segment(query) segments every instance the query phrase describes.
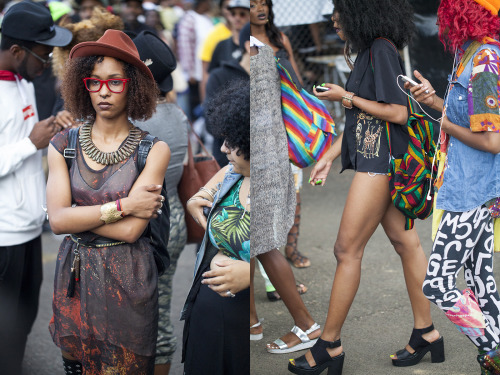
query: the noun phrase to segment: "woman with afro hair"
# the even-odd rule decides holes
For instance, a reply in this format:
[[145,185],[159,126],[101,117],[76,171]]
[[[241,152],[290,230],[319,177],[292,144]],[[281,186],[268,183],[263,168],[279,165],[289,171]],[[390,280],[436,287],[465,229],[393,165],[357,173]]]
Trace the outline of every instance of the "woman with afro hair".
[[236,80],[232,82],[212,100],[208,102],[206,110],[206,122],[218,137],[225,139],[221,150],[227,157],[229,164],[223,168],[187,202],[187,209],[197,223],[205,229],[205,234],[198,253],[195,265],[194,279],[180,318],[185,320],[183,346],[184,375],[215,375],[224,374],[229,375],[250,374],[250,364],[248,332],[250,269],[250,82]]
[[[316,164],[311,172],[310,181],[312,185],[324,185],[333,161],[342,156],[342,170],[351,169],[355,171],[344,209],[334,249],[337,264],[324,331],[313,348],[303,356],[289,362],[288,369],[295,374],[318,374],[328,367],[330,375],[338,375],[342,373],[344,354],[340,340],[341,330],[359,286],[361,274],[361,262],[366,244],[380,223],[401,260],[407,289],[413,313],[413,331],[408,345],[391,356],[394,366],[415,366],[427,352],[431,351],[433,363],[444,361],[444,349],[443,340],[438,331],[434,329],[430,312],[430,304],[422,292],[427,262],[416,229],[405,230],[405,216],[393,205],[389,188],[388,174],[390,151],[386,133],[386,126],[390,126],[392,154],[404,154],[410,140],[404,129],[408,116],[406,95],[398,88],[397,76],[405,73],[398,50],[408,44],[414,28],[412,10],[407,0],[356,0],[334,0],[333,24],[339,37],[346,42],[345,58],[352,70],[345,88],[329,83],[322,85],[327,91],[313,90],[319,99],[341,102],[346,109],[345,131],[338,138],[328,153]],[[350,58],[351,50],[358,55],[353,63]]]
[[[464,334],[472,341],[479,351],[477,359],[481,367],[481,374],[500,374],[500,298],[493,273],[493,218],[498,217],[500,210],[500,116],[498,103],[500,92],[500,43],[498,39],[500,24],[498,16],[500,0],[442,0],[438,9],[439,36],[446,49],[455,54],[455,62],[450,76],[448,93],[444,100],[438,97],[430,84],[417,70],[413,73],[422,83],[410,89],[417,100],[443,113],[441,124],[441,148],[446,154],[443,171],[437,178],[435,185],[439,189],[436,200],[436,208],[444,210],[435,238],[423,290],[428,299],[436,304],[457,327]],[[456,277],[463,267],[467,288],[461,292],[456,286]]]
[[47,209],[52,230],[57,234],[70,233],[64,239],[59,250],[54,281],[53,314],[49,327],[54,343],[62,350],[65,374],[126,374],[153,375],[158,319],[157,267],[155,262],[154,249],[146,230],[150,219],[162,214],[163,196],[159,193],[170,158],[170,151],[167,145],[156,138],[148,140],[152,144],[142,173],[138,162],[138,148],[148,134],[135,126],[131,121],[148,119],[153,114],[158,93],[154,79],[149,69],[141,60],[132,40],[120,30],[109,30],[97,41],[79,43],[71,50],[62,86],[62,94],[68,110],[77,117],[84,119],[84,124],[79,128],[75,147],[69,143],[69,129],[59,133],[52,140],[48,150],[49,176],[47,187]]

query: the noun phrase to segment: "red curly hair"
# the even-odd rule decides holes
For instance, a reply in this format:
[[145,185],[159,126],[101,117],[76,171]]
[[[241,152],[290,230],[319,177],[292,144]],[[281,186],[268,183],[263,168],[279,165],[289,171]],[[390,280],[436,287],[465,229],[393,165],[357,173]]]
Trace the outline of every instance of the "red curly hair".
[[468,40],[475,40],[480,41],[487,36],[497,39],[500,31],[500,17],[494,16],[487,10],[473,0],[442,0],[438,9],[439,37],[444,46],[451,51],[461,47],[464,42]]

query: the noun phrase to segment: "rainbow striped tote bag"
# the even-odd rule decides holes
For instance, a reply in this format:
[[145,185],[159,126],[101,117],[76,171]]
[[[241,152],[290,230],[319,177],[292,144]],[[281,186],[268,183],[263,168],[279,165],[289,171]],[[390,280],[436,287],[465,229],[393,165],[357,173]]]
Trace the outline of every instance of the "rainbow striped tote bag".
[[326,151],[330,148],[336,135],[334,122],[323,103],[317,98],[303,89],[299,90],[293,82],[287,70],[280,64],[278,59],[276,59],[277,66],[280,76],[281,81],[282,113],[288,140],[288,148],[289,158],[292,163],[300,168],[304,168],[311,165],[322,157]]

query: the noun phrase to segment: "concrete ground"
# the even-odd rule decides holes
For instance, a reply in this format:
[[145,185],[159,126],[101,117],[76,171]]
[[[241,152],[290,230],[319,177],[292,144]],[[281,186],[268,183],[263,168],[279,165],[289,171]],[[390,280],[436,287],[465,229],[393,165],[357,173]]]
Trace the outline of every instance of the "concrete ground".
[[[432,365],[429,353],[417,367],[397,368],[392,366],[388,355],[405,346],[409,339],[413,322],[399,258],[392,248],[380,227],[366,247],[360,288],[346,321],[342,334],[342,340],[346,354],[343,375],[407,375],[464,375],[479,374],[475,347],[447,320],[442,312],[433,305],[432,314],[435,326],[445,338],[446,362]],[[302,297],[318,324],[323,325],[326,317],[330,292],[336,265],[332,251],[348,189],[353,173],[348,171],[338,175],[340,164],[335,162],[326,187],[312,187],[305,184],[302,193],[302,218],[299,245],[302,252],[310,257],[313,266],[306,269],[294,269],[297,280],[306,284],[310,290]],[[44,281],[41,292],[39,313],[27,346],[24,364],[24,375],[63,375],[59,349],[52,343],[47,327],[51,314],[52,286],[56,255],[61,238],[46,232],[43,236],[44,260]],[[266,297],[263,279],[256,271],[256,301],[260,318],[264,319],[264,340],[251,343],[251,375],[275,375],[288,374],[287,361],[305,353],[301,352],[282,355],[268,354],[265,349],[265,344],[283,335],[293,326],[293,322],[282,302],[269,302]],[[180,339],[182,332],[182,322],[177,320],[191,282],[195,248],[190,244],[182,253],[174,279],[172,307],[176,334]],[[425,252],[429,254],[432,244],[430,237],[430,220],[416,223]],[[183,366],[180,362],[180,349],[174,358],[171,375],[182,375]],[[309,170],[304,170],[304,181],[308,180]],[[463,279],[459,275],[459,287],[464,287]]]
[[[380,226],[366,247],[362,267],[361,284],[342,331],[342,343],[346,354],[343,375],[404,375],[408,374],[423,375],[468,375],[481,373],[476,358],[477,352],[474,345],[452,325],[435,305],[431,306],[434,325],[444,337],[446,362],[438,364],[432,364],[428,353],[418,366],[402,368],[393,367],[389,355],[404,347],[409,339],[413,325],[412,315],[399,257],[393,249]],[[312,265],[306,269],[293,269],[297,280],[303,283],[310,289],[302,298],[315,320],[323,326],[327,313],[330,293],[336,266],[333,249],[347,192],[354,173],[348,170],[340,175],[340,160],[333,165],[326,187],[315,187],[305,184],[302,193],[302,216],[299,241],[299,249],[310,258]],[[264,340],[251,342],[251,373],[257,375],[275,375],[288,374],[287,367],[288,359],[303,355],[305,351],[282,355],[266,353],[265,344],[285,334],[294,324],[285,306],[281,301],[269,302],[266,297],[263,280],[257,269],[255,278],[257,311],[264,327]],[[432,246],[430,219],[416,223],[422,245],[428,257]],[[304,183],[309,179],[310,168],[304,171]],[[465,288],[461,272],[458,284],[460,288]],[[499,274],[497,270],[497,284]]]

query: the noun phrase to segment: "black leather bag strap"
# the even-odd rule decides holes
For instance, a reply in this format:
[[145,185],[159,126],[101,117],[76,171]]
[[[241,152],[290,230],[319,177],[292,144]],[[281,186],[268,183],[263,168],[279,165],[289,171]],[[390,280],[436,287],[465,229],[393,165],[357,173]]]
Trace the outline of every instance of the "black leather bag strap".
[[72,128],[69,130],[68,137],[68,143],[67,147],[63,150],[63,155],[66,161],[68,168],[69,169],[70,169],[73,161],[76,157],[76,147],[79,131],[79,127],[77,128]]
[[153,142],[155,137],[150,134],[147,134],[144,139],[141,140],[139,144],[138,151],[138,164],[139,174],[142,172],[145,166],[147,157],[151,148],[153,147],[154,142]]

